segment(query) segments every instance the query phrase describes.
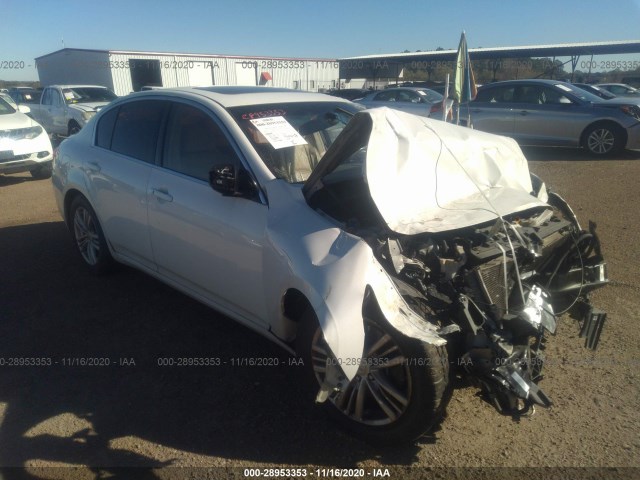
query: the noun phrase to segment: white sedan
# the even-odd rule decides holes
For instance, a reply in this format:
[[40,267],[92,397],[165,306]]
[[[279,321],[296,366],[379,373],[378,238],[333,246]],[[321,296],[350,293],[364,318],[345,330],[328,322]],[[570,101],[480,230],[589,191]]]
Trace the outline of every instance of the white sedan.
[[[352,433],[374,443],[410,441],[438,423],[451,393],[450,365],[475,378],[500,411],[513,415],[526,414],[535,404],[547,406],[551,403],[536,383],[541,379],[543,336],[556,330],[555,311],[588,304],[588,292],[608,282],[595,231],[583,232],[567,204],[529,173],[526,160],[513,140],[383,108],[362,111],[352,102],[324,95],[258,87],[209,87],[159,90],[133,94],[110,103],[77,134],[62,143],[54,160],[53,183],[58,205],[85,265],[96,274],[108,271],[116,260],[144,271],[259,332],[303,359],[314,388],[310,395]],[[605,315],[590,309],[584,320],[588,345],[596,346]]]
[[20,111],[23,107],[15,108],[0,97],[0,173],[17,173],[29,171],[34,178],[38,179],[49,178],[51,174],[51,168],[53,153],[51,142],[45,130],[35,121]]

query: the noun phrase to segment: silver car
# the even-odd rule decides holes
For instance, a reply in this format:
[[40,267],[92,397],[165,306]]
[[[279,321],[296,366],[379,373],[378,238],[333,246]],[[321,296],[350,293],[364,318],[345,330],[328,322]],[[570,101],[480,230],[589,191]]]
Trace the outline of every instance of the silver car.
[[568,83],[558,81],[537,79],[499,82],[480,87],[475,101],[461,107],[461,119],[469,112],[474,129],[512,137],[521,145],[583,147],[596,157],[614,154],[626,148],[631,149],[640,148],[640,107],[635,102],[622,99],[604,100]]
[[640,90],[637,89],[629,85],[621,83],[603,83],[601,84],[597,84],[596,86],[609,92],[619,97],[629,97],[640,98]]
[[362,98],[354,101],[368,108],[387,107],[420,116],[428,117],[437,113],[442,116],[442,102],[444,97],[439,93],[427,88],[415,87],[397,87],[373,92]]
[[[565,201],[529,173],[527,160],[513,140],[385,108],[361,110],[351,102],[326,95],[260,87],[209,87],[157,90],[133,94],[108,104],[79,133],[62,142],[54,161],[53,184],[57,202],[82,260],[93,273],[105,273],[115,261],[133,266],[250,327],[302,359],[311,387],[310,396],[353,433],[372,442],[393,443],[415,439],[441,419],[451,392],[452,369],[478,380],[486,394],[502,412],[517,415],[551,404],[538,385],[543,361],[540,351],[546,332],[556,332],[556,313],[581,305],[588,344],[595,347],[605,314],[589,308],[588,292],[607,283],[606,270],[594,227],[584,232]],[[247,365],[259,365],[251,352],[237,345]],[[211,365],[224,366],[230,358]]]

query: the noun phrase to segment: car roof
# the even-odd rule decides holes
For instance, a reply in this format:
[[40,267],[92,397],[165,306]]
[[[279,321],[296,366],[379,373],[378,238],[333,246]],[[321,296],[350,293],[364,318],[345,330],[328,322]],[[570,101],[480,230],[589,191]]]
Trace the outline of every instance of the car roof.
[[[417,91],[428,90],[432,90],[431,88],[427,87],[423,87],[403,86],[396,86],[398,87],[392,86],[394,87],[389,87],[384,90],[404,90]],[[385,91],[383,90],[379,90],[375,92]]]
[[212,87],[184,87],[160,89],[137,92],[135,96],[151,96],[186,93],[196,94],[214,101],[226,108],[241,106],[260,104],[295,102],[337,102],[350,103],[349,101],[341,98],[318,93],[307,92],[283,88],[250,86],[214,86]]
[[67,84],[62,85],[56,84],[54,85],[48,85],[48,87],[67,88],[100,88],[107,89],[108,87],[100,85],[80,84],[71,84],[67,85]]
[[484,85],[478,88],[488,88],[501,85],[507,85],[530,84],[538,84],[551,85],[564,84],[571,85],[566,82],[558,80],[542,79],[521,79],[517,80],[511,80],[495,82]]

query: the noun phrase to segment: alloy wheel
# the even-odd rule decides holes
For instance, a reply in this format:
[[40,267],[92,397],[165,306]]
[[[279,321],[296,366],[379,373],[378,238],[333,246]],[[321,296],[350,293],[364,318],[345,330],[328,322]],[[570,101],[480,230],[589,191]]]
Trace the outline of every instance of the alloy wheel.
[[[344,415],[359,423],[372,426],[388,425],[396,421],[408,409],[412,386],[408,362],[399,345],[392,336],[385,332],[371,320],[366,320],[365,325],[365,343],[363,359],[348,359],[361,361],[356,375],[344,390],[338,396],[328,398]],[[319,327],[315,332],[312,342],[312,362],[316,379],[321,385],[326,374],[327,366],[338,361],[331,353]]]
[[593,153],[602,155],[608,153],[613,149],[615,142],[615,137],[611,130],[604,128],[597,128],[590,133],[587,142],[588,149]]
[[75,237],[78,248],[83,258],[89,265],[93,266],[98,263],[100,252],[100,239],[96,224],[92,214],[84,206],[79,206],[75,211],[73,224]]

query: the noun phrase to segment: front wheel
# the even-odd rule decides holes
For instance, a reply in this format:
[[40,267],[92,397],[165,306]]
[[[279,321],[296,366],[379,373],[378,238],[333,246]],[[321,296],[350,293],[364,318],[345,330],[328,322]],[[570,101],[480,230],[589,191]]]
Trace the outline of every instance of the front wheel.
[[70,211],[71,229],[77,248],[84,262],[93,274],[101,274],[110,270],[113,265],[113,260],[110,253],[103,233],[94,210],[86,199],[79,195],[72,203]]
[[68,136],[71,136],[79,132],[81,129],[80,125],[74,121],[73,121],[69,123],[68,130]]
[[[358,361],[359,368],[357,374],[341,392],[328,398],[324,404],[327,413],[354,435],[374,444],[386,445],[413,441],[434,426],[443,416],[449,393],[449,364],[445,347],[436,347],[402,335],[384,321],[364,318],[365,336],[364,353],[361,359],[342,359],[342,361]],[[315,394],[326,377],[327,368],[340,364],[340,360],[335,358],[324,338],[315,316],[311,311],[305,315],[299,338],[299,351],[304,361]]]
[[38,180],[51,178],[52,174],[52,168],[50,163],[46,165],[39,166],[31,170],[30,173],[33,178]]
[[584,135],[584,141],[583,145],[590,154],[595,156],[602,157],[618,153],[624,148],[624,131],[616,125],[605,123],[590,126]]

